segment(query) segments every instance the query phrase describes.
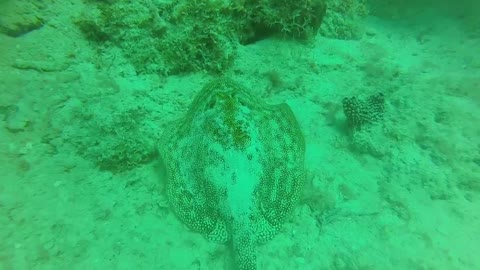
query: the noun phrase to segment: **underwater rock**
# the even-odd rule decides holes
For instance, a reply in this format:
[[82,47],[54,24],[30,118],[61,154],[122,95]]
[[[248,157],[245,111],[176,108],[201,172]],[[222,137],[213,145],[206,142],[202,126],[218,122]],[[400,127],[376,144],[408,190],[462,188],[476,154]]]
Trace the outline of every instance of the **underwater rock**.
[[0,1],[0,24],[0,32],[11,37],[19,37],[30,32],[38,29],[42,27],[45,23],[41,15],[42,3],[36,3],[41,1]]

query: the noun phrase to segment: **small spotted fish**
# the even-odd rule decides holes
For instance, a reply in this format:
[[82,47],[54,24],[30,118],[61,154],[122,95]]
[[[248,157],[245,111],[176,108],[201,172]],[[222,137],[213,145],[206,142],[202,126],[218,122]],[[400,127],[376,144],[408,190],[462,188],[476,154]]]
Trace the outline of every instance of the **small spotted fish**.
[[207,84],[195,98],[184,117],[166,127],[161,139],[159,151],[166,169],[167,181],[167,194],[170,205],[180,220],[191,229],[204,235],[211,240],[222,243],[231,242],[237,270],[250,270],[257,269],[257,244],[266,242],[276,235],[280,227],[297,203],[303,185],[305,145],[303,135],[295,117],[287,104],[273,105],[264,104],[261,99],[253,95],[231,80],[222,78]]

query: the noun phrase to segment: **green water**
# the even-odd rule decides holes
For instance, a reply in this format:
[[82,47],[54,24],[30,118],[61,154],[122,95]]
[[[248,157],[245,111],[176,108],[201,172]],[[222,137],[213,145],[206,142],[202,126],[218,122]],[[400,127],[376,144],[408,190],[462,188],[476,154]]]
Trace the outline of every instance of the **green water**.
[[[0,270],[46,269],[273,269],[387,270],[392,269],[480,269],[480,47],[480,3],[472,0],[451,1],[309,0],[227,0],[53,1],[0,0]],[[264,162],[264,156],[272,157],[276,164],[269,167],[276,175],[238,184],[214,179],[216,191],[203,180],[189,177],[188,164],[200,164],[191,175],[207,175],[213,168],[195,161],[215,159],[212,152],[181,151],[167,155],[179,160],[163,161],[164,136],[178,119],[197,117],[201,111],[219,128],[209,136],[225,146],[232,137],[236,148],[228,158],[218,158],[225,167],[225,181],[263,173],[253,161]],[[221,94],[204,104],[192,103],[205,84],[218,77],[231,78],[254,97],[244,101],[231,94]],[[302,132],[282,126],[280,119],[267,125],[249,122],[267,104],[284,104],[281,110],[291,110]],[[272,132],[272,142],[305,141],[305,152],[292,154],[286,142],[278,151],[266,154],[261,147],[238,150],[253,138],[263,146],[257,126],[286,132]],[[214,219],[227,226],[215,230],[195,227],[174,210],[188,205],[198,206],[191,214],[206,224]],[[234,254],[231,233],[256,250],[243,268]],[[286,195],[295,182],[275,180],[284,168],[303,176],[301,197]],[[179,175],[186,195],[172,202],[172,173],[166,164],[183,168]],[[224,197],[240,199],[243,219],[222,215],[218,209],[233,207]],[[304,170],[288,165],[292,157],[304,160]],[[223,186],[228,186],[232,196],[218,194]],[[193,133],[199,142],[206,137],[206,131]],[[283,114],[270,113],[262,119],[275,119]],[[262,214],[245,216],[256,206]],[[232,233],[240,222],[243,234]],[[285,214],[274,212],[278,209],[294,209]],[[214,173],[222,175],[217,165]]]

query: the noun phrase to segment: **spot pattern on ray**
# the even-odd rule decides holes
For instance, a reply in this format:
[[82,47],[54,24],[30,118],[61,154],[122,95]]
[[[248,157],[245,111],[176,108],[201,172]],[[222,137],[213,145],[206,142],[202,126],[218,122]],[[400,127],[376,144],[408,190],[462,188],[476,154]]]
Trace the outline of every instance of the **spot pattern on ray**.
[[269,105],[230,79],[221,78],[207,84],[195,98],[184,117],[167,126],[161,140],[159,151],[167,171],[167,196],[173,210],[182,222],[191,229],[204,235],[209,239],[222,243],[231,242],[237,269],[246,270],[256,269],[256,250],[257,244],[266,242],[276,235],[298,200],[303,185],[305,144],[303,135],[293,113],[287,104]]

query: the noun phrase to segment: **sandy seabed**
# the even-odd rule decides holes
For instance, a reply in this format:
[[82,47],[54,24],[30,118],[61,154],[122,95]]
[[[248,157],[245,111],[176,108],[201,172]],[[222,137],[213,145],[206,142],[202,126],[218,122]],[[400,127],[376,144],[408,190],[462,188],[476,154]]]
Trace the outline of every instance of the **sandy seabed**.
[[[310,45],[279,39],[269,39],[239,48],[238,57],[232,69],[233,78],[271,103],[288,102],[303,129],[307,145],[306,162],[308,192],[278,236],[258,248],[258,269],[449,269],[480,269],[480,81],[480,37],[471,36],[457,20],[443,17],[414,24],[369,17],[365,23],[365,33],[360,40],[337,40],[318,37]],[[156,130],[183,114],[194,96],[212,76],[202,73],[162,78],[156,75],[137,75],[118,49],[112,48],[109,54],[114,56],[107,67],[93,64],[99,53],[83,38],[69,18],[79,4],[73,0],[70,6],[54,6],[51,21],[39,29],[17,38],[0,35],[0,269],[226,269],[230,259],[228,246],[213,243],[186,228],[168,208],[158,162],[154,161],[117,174],[101,169],[66,140],[66,130],[78,120],[78,109],[91,106],[97,108],[93,117],[107,117],[116,108],[110,101],[122,101],[123,106],[142,105],[149,114],[143,117]],[[343,97],[369,95],[379,92],[384,93],[386,104],[384,119],[376,128],[353,137],[346,132],[341,103]]]

